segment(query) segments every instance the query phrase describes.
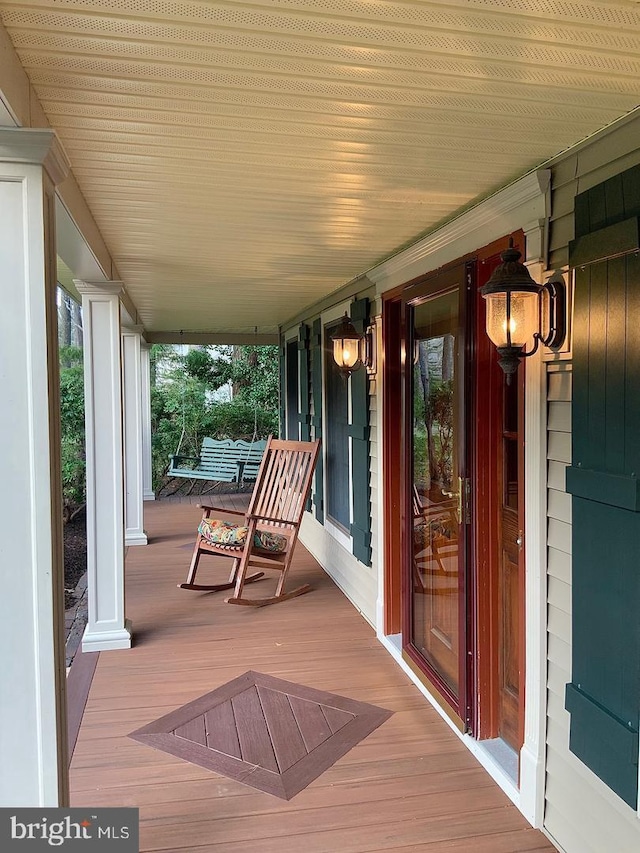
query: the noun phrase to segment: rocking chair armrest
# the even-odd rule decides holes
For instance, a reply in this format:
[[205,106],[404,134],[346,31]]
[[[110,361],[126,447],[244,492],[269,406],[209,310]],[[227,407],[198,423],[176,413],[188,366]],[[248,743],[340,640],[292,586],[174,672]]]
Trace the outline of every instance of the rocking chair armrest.
[[204,510],[221,512],[239,516],[245,517],[246,513],[242,511],[219,506],[202,503],[197,505]]

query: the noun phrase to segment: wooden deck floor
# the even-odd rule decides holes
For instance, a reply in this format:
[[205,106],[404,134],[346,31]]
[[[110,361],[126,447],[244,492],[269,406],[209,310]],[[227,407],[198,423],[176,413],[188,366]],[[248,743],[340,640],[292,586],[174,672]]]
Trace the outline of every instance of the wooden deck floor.
[[[375,638],[373,631],[300,545],[290,576],[291,583],[310,582],[315,589],[305,596],[262,609],[225,606],[222,594],[202,594],[177,589],[176,584],[184,579],[200,511],[192,503],[158,503],[145,505],[149,545],[127,550],[127,615],[133,622],[135,648],[100,654],[71,766],[72,806],[139,806],[142,851],[195,851],[219,853],[369,853],[376,851],[475,853],[511,853],[555,850],[542,834],[528,827],[523,817],[428,704]],[[289,802],[250,788],[128,738],[130,732],[217,687],[250,669],[388,708],[395,714]],[[230,563],[222,560],[218,565],[226,572]]]

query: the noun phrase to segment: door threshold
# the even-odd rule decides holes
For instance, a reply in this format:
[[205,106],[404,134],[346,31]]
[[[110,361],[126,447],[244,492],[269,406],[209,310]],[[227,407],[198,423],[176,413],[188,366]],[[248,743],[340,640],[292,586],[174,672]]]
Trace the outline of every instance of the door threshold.
[[[517,756],[509,746],[500,739],[478,741],[471,734],[462,734],[426,687],[415,675],[402,656],[401,634],[391,635],[378,634],[378,639],[450,728],[460,739],[508,797],[521,811],[520,792],[518,787]],[[503,766],[504,750],[508,750],[515,755],[515,773],[513,766],[513,757],[510,765]],[[502,749],[487,749],[485,745],[493,743],[499,741]]]
[[514,786],[518,787],[519,781],[519,757],[517,752],[503,739],[499,738],[488,739],[478,742],[478,747],[484,749],[493,760],[511,780]]

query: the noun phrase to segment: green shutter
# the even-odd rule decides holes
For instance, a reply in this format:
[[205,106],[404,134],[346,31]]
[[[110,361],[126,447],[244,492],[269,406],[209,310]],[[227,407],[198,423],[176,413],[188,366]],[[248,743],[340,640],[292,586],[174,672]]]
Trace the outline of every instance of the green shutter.
[[[313,404],[313,415],[311,419],[314,439],[322,439],[322,366],[323,354],[321,321],[318,317],[313,323],[311,341],[311,389]],[[315,517],[320,523],[324,523],[323,488],[323,453],[319,454],[314,477],[313,495],[312,499],[315,512]]]
[[299,352],[299,411],[300,437],[302,441],[310,441],[310,400],[309,377],[309,343],[310,329],[307,324],[302,323],[299,328],[298,348]]
[[[351,391],[352,419],[349,431],[352,441],[352,490],[353,520],[350,531],[353,542],[353,555],[367,566],[371,566],[371,499],[370,476],[369,377],[365,368],[361,367],[351,375]],[[363,333],[368,326],[369,314],[369,300],[365,298],[353,302],[351,306],[351,319],[358,332]]]
[[[637,216],[640,198],[629,198],[623,174],[598,186],[576,198],[576,238],[570,246],[570,264],[577,267],[574,303],[572,437],[572,466],[567,469],[567,489],[572,495],[572,680],[566,690],[566,708],[571,713],[570,750],[629,805],[636,809],[638,796],[638,737],[640,710],[640,436],[640,256],[621,252],[638,250]],[[638,187],[638,169],[630,182]]]
[[286,438],[286,345],[284,335],[281,335],[279,349],[280,373],[279,404],[279,432],[280,438]]
[[[303,322],[299,328],[298,346],[299,354],[299,410],[300,440],[305,441],[310,441],[310,393],[309,380],[310,356],[309,347],[310,327]],[[306,511],[310,512],[312,508],[312,499],[310,494],[305,505]]]

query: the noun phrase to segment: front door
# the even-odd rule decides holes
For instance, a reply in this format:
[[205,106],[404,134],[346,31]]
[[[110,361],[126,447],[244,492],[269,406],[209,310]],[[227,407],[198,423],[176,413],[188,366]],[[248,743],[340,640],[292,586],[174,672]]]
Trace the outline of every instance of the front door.
[[445,696],[460,718],[466,717],[466,539],[465,496],[466,470],[464,431],[465,401],[465,346],[463,300],[465,292],[465,266],[461,267],[443,280],[431,282],[424,293],[413,297],[407,304],[406,315],[412,364],[405,372],[406,392],[406,423],[409,427],[409,451],[407,461],[407,479],[411,489],[410,531],[407,552],[407,604],[403,635],[405,650]]
[[[401,628],[404,658],[432,692],[438,694],[458,726],[481,739],[501,738],[518,752],[523,740],[524,702],[524,452],[523,429],[524,370],[507,386],[494,349],[484,330],[484,301],[478,292],[496,266],[505,239],[409,287],[389,300],[385,309],[385,422],[386,519],[388,536],[386,594],[399,590],[398,618],[390,607],[386,612],[390,634]],[[396,558],[398,538],[402,541],[400,567]],[[404,413],[398,426],[397,409]],[[401,460],[394,448],[403,447]],[[396,570],[403,582],[396,583]]]

